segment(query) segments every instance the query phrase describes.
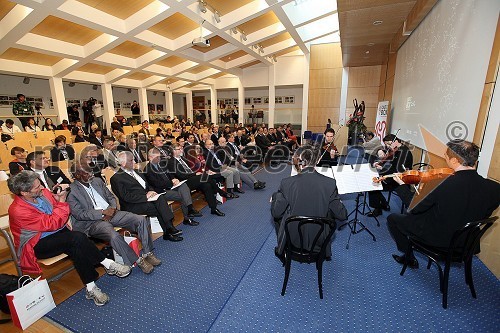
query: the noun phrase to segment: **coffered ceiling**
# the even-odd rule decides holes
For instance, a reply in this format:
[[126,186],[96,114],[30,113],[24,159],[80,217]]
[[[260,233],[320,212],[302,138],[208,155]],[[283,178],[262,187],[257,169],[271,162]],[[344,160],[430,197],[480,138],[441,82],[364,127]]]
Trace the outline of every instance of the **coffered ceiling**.
[[[394,36],[416,3],[423,1],[369,0],[338,0],[338,14],[336,0],[18,0],[14,1],[0,0],[0,73],[46,78],[60,77],[67,81],[95,84],[107,83],[118,86],[159,90],[176,90],[197,84],[213,84],[215,78],[228,74],[241,75],[244,68],[255,66],[270,66],[282,56],[308,54],[311,43],[339,42],[339,19],[342,30],[341,36],[344,64],[355,66],[385,63]],[[206,48],[192,45],[193,39],[201,36],[210,40],[210,47]],[[375,28],[372,24],[373,20],[383,20],[384,24]],[[367,43],[374,43],[367,54],[365,48]]]

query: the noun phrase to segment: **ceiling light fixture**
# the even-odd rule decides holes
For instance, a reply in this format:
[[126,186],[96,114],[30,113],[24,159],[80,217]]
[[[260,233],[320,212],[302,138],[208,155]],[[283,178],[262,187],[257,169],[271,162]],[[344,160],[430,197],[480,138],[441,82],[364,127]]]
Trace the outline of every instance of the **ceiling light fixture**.
[[366,45],[370,47],[375,45],[375,43],[371,42]]
[[29,84],[30,82],[30,78],[28,77],[24,77],[23,82],[25,84]]
[[205,13],[207,12],[207,3],[203,0],[199,0],[199,8],[200,12]]
[[272,60],[275,62],[277,62],[276,56],[274,55],[272,55]]
[[245,32],[243,31],[241,31],[241,38],[243,41],[247,41],[247,37]]
[[234,27],[230,29],[231,33],[233,34],[237,34],[238,33],[238,29],[235,27]]
[[69,82],[69,87],[74,87],[75,85],[75,83],[73,82]]
[[221,22],[221,18],[219,13],[216,9],[214,12],[214,18],[217,23],[220,23]]
[[93,85],[92,88],[93,90],[97,90],[98,88],[98,86],[97,85]]
[[365,54],[369,54],[370,52],[368,49],[365,53]]
[[264,49],[262,45],[259,45],[259,53],[264,53]]
[[157,95],[157,91],[153,91],[153,96],[156,96]]
[[373,25],[377,26],[382,24],[384,22],[380,20],[377,20],[373,22]]

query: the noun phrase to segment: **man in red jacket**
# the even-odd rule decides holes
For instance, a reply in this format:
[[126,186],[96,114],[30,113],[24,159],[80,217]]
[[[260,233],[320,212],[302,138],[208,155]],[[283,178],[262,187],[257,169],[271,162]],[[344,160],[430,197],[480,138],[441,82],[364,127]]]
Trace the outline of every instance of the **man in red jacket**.
[[109,301],[108,295],[101,291],[95,284],[98,274],[93,266],[102,264],[109,275],[116,275],[121,278],[130,274],[130,267],[119,264],[105,257],[88,238],[84,233],[73,231],[67,223],[70,213],[70,209],[66,199],[68,193],[66,189],[68,185],[60,185],[52,193],[42,185],[36,172],[24,170],[8,180],[8,186],[11,192],[16,195],[14,201],[9,208],[9,221],[18,255],[21,268],[24,273],[38,275],[42,273],[36,260],[53,257],[65,253],[70,257],[82,281],[86,286],[86,298],[91,299],[100,307]]

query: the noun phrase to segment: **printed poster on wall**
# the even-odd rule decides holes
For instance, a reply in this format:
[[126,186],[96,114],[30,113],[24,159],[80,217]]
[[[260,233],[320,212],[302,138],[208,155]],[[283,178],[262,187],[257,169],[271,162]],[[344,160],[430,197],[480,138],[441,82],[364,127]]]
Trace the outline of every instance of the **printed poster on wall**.
[[379,137],[381,141],[382,141],[386,134],[387,130],[387,117],[388,111],[389,101],[382,101],[378,103],[378,104],[375,127],[375,135]]

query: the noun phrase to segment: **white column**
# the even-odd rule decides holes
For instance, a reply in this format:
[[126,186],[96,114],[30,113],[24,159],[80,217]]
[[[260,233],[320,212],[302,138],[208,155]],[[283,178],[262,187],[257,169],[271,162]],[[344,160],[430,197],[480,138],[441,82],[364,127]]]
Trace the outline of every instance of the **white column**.
[[110,124],[111,126],[112,119],[115,115],[114,109],[113,98],[112,85],[107,83],[101,84],[101,88],[103,100],[102,110],[103,114],[103,128],[106,127],[108,135],[111,135],[111,129]]
[[165,100],[165,105],[167,105],[167,115],[171,117],[172,118],[174,117],[173,104],[173,94],[171,90],[169,90],[165,96],[166,102]]
[[54,77],[50,77],[49,82],[50,88],[54,109],[59,119],[53,121],[56,124],[60,124],[64,119],[68,120],[68,117],[66,105],[63,85],[62,78]]
[[218,115],[217,106],[218,108],[217,101],[217,93],[214,85],[210,85],[211,107],[210,105],[211,119],[212,123],[217,124],[218,122]]
[[269,102],[268,123],[268,127],[274,127],[275,109],[275,75],[276,67],[277,66],[273,65],[269,67]]
[[141,118],[141,122],[145,120],[150,120],[149,117],[148,103],[147,96],[147,90],[144,88],[139,88],[138,91],[138,102],[140,105]]
[[239,77],[238,80],[238,102],[239,100],[238,107],[238,123],[240,123],[244,124],[245,111],[244,108],[245,103],[244,102],[245,95],[244,94],[244,89],[241,77]]
[[309,76],[310,58],[310,54],[306,54],[305,57],[305,65],[303,69],[304,71],[303,76],[304,78],[303,83],[303,89],[302,96],[303,94],[301,125],[301,133],[302,135],[305,130],[307,130],[308,123],[307,118],[308,120],[308,107],[309,85]]
[[349,66],[342,69],[341,97],[340,99],[339,116],[339,125],[345,125],[346,119],[347,98],[348,90]]
[[187,118],[190,118],[192,122],[193,118],[193,95],[192,90],[188,90],[190,91],[186,94],[186,102],[187,114]]

